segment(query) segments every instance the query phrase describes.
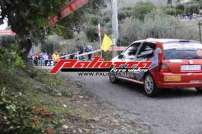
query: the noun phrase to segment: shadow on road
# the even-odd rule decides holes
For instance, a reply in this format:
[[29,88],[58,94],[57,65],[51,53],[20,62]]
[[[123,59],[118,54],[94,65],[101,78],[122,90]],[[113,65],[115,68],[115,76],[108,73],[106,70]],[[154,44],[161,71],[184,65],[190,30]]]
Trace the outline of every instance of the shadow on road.
[[[183,97],[181,98],[188,97],[197,97],[201,96],[202,98],[202,94],[198,93],[196,90],[192,89],[163,89],[159,92],[158,96],[154,97],[154,99],[158,99],[161,98],[159,99],[174,98],[178,98]],[[143,85],[140,85],[138,84],[125,81],[119,81],[121,82],[117,83],[119,86],[125,88],[122,90],[126,90],[124,89],[126,88],[131,91],[133,91],[141,95],[141,94],[146,96],[144,92]]]

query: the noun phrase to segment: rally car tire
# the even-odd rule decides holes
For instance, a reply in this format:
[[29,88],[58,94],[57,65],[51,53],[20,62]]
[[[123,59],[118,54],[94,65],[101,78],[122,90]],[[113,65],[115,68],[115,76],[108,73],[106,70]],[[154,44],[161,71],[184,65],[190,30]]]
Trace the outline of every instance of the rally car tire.
[[144,79],[144,91],[147,96],[152,97],[156,96],[157,95],[159,90],[156,86],[155,82],[153,78],[150,74],[147,74]]
[[117,83],[118,81],[117,77],[116,76],[113,72],[110,72],[109,75],[109,79],[111,83]]
[[194,88],[196,89],[198,93],[202,94],[202,87],[197,87],[199,88]]

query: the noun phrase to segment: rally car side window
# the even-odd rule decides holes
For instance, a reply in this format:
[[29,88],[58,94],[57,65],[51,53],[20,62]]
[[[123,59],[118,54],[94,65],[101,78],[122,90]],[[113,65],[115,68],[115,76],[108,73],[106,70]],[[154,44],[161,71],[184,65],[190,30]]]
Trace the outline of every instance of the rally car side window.
[[135,43],[131,45],[130,45],[123,54],[125,58],[131,58],[129,59],[135,58],[139,47],[141,44],[142,43]]
[[153,54],[155,48],[155,44],[146,42],[144,42],[140,49],[138,53],[138,58],[150,58],[154,55]]

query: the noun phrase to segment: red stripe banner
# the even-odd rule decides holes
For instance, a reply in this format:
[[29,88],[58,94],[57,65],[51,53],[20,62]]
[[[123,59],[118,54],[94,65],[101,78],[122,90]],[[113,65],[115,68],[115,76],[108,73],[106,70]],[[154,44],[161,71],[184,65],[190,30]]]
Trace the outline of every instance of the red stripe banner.
[[72,0],[72,1],[64,6],[60,11],[58,15],[59,16],[52,16],[48,18],[49,20],[49,25],[52,27],[54,27],[59,20],[64,18],[75,11],[88,3],[88,0]]
[[67,16],[75,11],[88,3],[88,0],[72,0],[70,3],[63,7],[60,13],[60,19],[61,19]]

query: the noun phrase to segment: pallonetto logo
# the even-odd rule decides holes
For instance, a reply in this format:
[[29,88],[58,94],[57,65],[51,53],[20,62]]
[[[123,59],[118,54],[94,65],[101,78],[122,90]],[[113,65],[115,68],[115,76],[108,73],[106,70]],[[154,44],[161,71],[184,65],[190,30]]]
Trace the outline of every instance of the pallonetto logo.
[[124,62],[124,61],[119,62],[121,61],[116,62],[112,61],[105,61],[99,57],[93,57],[95,58],[91,61],[82,61],[75,59],[70,59],[64,60],[66,59],[62,59],[51,69],[51,73],[54,74],[55,74],[61,71],[62,72],[109,72],[112,70],[119,70],[117,71],[124,70],[141,70],[149,69],[152,63],[151,61],[129,61]]

